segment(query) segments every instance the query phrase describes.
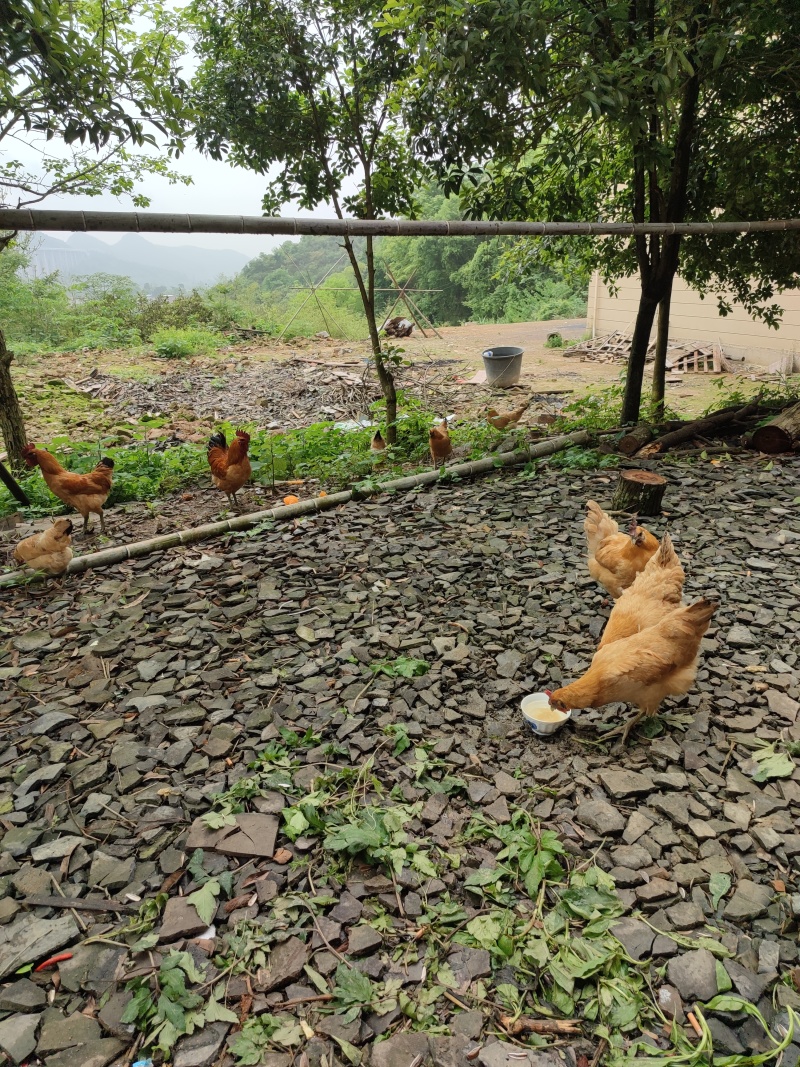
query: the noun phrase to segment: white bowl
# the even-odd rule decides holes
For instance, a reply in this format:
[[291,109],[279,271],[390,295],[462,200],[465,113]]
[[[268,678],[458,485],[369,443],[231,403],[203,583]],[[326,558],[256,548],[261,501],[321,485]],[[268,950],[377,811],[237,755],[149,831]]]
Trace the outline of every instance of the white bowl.
[[[524,719],[532,731],[539,736],[551,735],[557,732],[571,717],[571,710],[562,712],[549,706],[549,698],[546,693],[533,693],[526,696],[522,699],[521,708]],[[548,716],[558,715],[557,719],[539,719],[536,712],[546,712]]]

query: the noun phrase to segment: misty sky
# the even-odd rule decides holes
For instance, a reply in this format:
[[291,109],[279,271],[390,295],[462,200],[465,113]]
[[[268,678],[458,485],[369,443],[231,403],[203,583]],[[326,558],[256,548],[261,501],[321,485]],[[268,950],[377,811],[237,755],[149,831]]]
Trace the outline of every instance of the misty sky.
[[[193,148],[189,148],[173,165],[173,170],[193,176],[193,185],[171,185],[165,178],[147,176],[137,188],[151,198],[150,211],[261,215],[261,201],[267,180],[261,175],[209,159]],[[147,240],[157,244],[192,245],[199,247],[232,249],[253,257],[282,243],[287,237],[225,234],[148,234]],[[83,196],[50,196],[43,205],[54,209],[115,210],[134,210],[129,199],[118,199],[108,194],[95,197]],[[286,217],[299,216],[333,217],[333,210],[323,205],[313,212],[303,211],[288,204],[281,213]],[[120,240],[120,234],[93,233],[96,238],[113,244]],[[69,236],[66,232],[52,232],[49,236],[64,240]],[[21,154],[19,143],[15,154]]]

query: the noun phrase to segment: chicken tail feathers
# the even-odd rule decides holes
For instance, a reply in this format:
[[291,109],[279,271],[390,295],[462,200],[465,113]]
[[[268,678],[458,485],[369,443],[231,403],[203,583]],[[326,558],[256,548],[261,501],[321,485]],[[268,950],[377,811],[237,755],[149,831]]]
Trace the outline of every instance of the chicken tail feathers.
[[707,625],[719,606],[719,602],[710,600],[706,598],[702,598],[686,607],[684,618],[699,627],[704,627]]
[[669,569],[681,566],[680,560],[675,550],[669,534],[665,533],[660,543],[658,550],[648,563],[647,568],[653,567],[661,569]]
[[218,432],[211,436],[208,443],[207,450],[210,451],[215,448],[219,448],[224,449],[228,447],[224,433]]
[[584,529],[587,539],[589,556],[593,558],[601,540],[618,532],[618,525],[615,520],[605,513],[595,501],[589,500],[586,504],[587,512],[584,523]]

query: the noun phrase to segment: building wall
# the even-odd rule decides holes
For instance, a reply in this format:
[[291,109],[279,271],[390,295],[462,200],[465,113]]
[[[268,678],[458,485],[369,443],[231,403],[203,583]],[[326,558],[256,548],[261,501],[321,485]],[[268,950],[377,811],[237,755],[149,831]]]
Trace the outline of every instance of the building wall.
[[[672,295],[669,333],[671,339],[720,343],[728,357],[769,367],[792,353],[796,370],[800,359],[800,289],[789,290],[776,297],[776,301],[785,311],[778,331],[768,327],[763,322],[752,319],[740,305],[734,304],[733,311],[725,317],[719,315],[715,296],[704,300],[681,279],[676,277]],[[612,297],[596,273],[590,285],[588,305],[588,326],[595,338],[616,331],[632,334],[639,298],[638,277],[621,279],[617,296]],[[654,322],[652,338],[656,335]]]

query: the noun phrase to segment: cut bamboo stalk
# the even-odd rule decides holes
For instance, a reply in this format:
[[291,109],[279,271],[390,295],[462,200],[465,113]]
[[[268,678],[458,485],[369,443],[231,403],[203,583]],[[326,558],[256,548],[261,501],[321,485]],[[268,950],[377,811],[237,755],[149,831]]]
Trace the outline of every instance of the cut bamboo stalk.
[[80,232],[142,232],[216,233],[288,235],[389,236],[486,236],[561,235],[584,236],[660,234],[677,235],[799,231],[800,219],[725,222],[645,223],[574,222],[445,220],[284,218],[268,216],[257,216],[119,211],[93,211],[20,208],[1,208],[0,213],[0,229],[28,231],[49,230]]
[[[347,491],[302,500],[297,503],[242,515],[138,542],[112,547],[72,559],[65,574],[73,574],[116,564],[175,547],[192,544],[225,534],[248,529],[267,521],[285,521],[328,510],[355,500],[361,500],[384,492],[403,491],[448,480],[453,477],[468,478],[487,473],[498,468],[524,464],[530,460],[553,454],[573,445],[584,445],[590,441],[590,433],[582,430],[537,443],[525,448],[442,469],[385,481],[364,489],[357,485]],[[0,576],[0,589],[12,587],[46,575],[22,571]]]

